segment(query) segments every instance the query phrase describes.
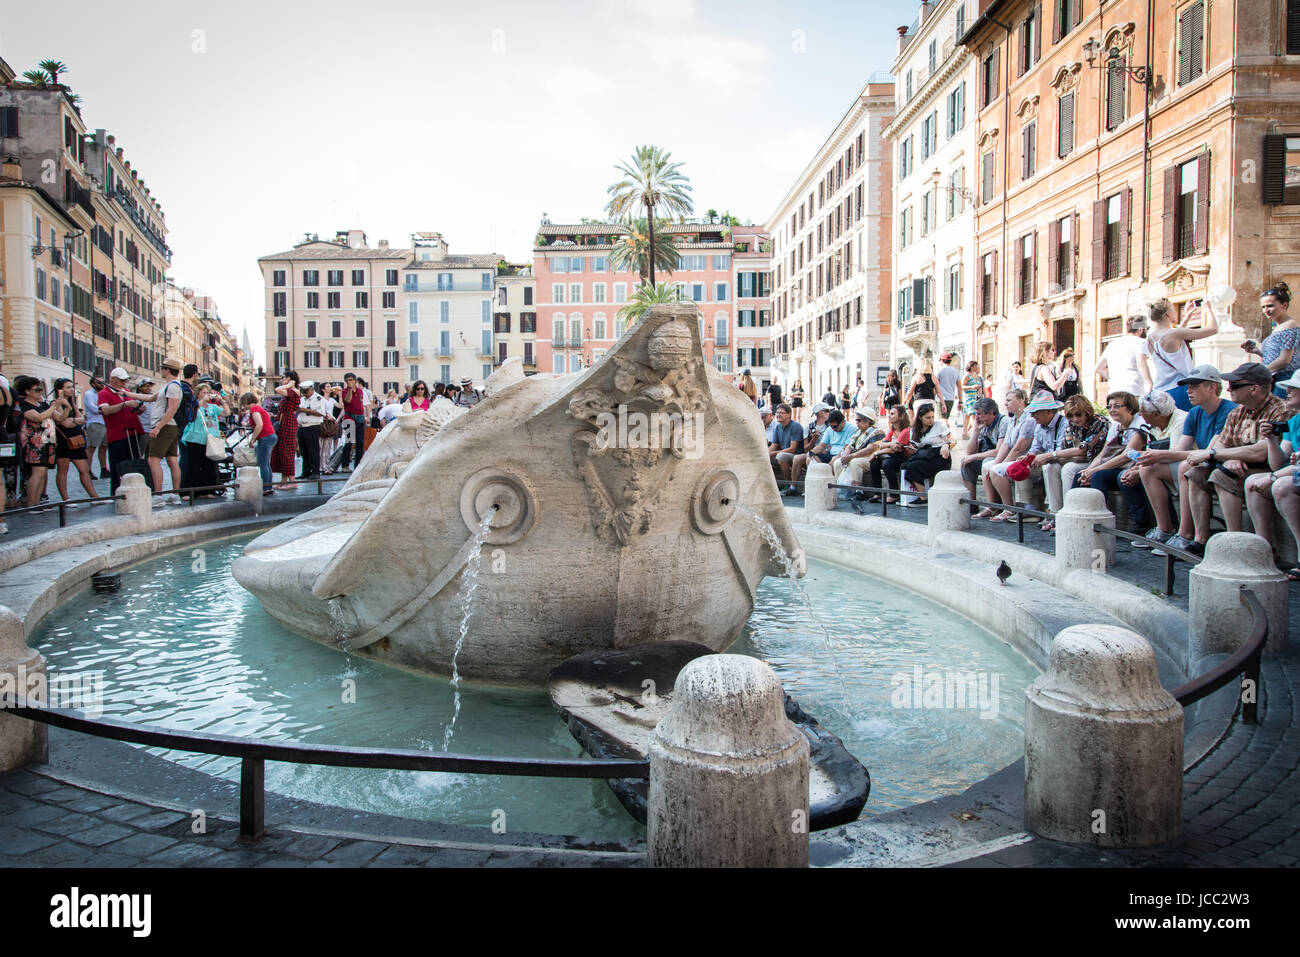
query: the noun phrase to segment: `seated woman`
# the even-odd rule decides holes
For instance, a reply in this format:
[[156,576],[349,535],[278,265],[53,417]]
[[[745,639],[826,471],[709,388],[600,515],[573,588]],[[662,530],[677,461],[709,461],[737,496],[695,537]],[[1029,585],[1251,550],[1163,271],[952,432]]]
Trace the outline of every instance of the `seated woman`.
[[[1273,422],[1259,422],[1260,435],[1267,443],[1269,472],[1260,472],[1249,476],[1245,483],[1247,505],[1256,533],[1272,545],[1272,526],[1274,510],[1281,513],[1292,535],[1300,546],[1300,485],[1296,480],[1300,448],[1300,371],[1278,384],[1287,391],[1286,409],[1289,416],[1286,432],[1278,432]],[[1300,565],[1286,571],[1287,579],[1300,582]]]
[[[1050,501],[1063,501],[1064,491],[1074,486],[1075,478],[1104,448],[1111,421],[1106,416],[1096,414],[1090,400],[1081,395],[1073,395],[1064,401],[1062,412],[1067,421],[1065,435],[1060,449],[1043,456],[1046,460],[1042,472]],[[1048,521],[1040,528],[1049,532],[1054,529],[1054,521]]]
[[1138,399],[1130,393],[1118,391],[1108,395],[1107,406],[1113,420],[1107,434],[1105,446],[1092,462],[1075,476],[1075,485],[1092,487],[1106,494],[1115,490],[1122,494],[1129,512],[1130,531],[1143,535],[1152,527],[1151,514],[1135,460],[1146,448],[1151,435],[1151,428],[1140,415]]
[[[951,468],[950,430],[943,418],[937,418],[934,405],[924,405],[919,408],[915,421],[911,428],[910,444],[915,450],[906,459],[901,471],[903,481],[908,482],[914,491],[924,491],[924,482],[933,479],[937,473]],[[911,497],[905,496],[902,504],[909,505],[913,502]]]
[[[899,488],[901,466],[906,462],[905,449],[910,440],[910,416],[905,406],[901,404],[892,407],[889,412],[889,420],[890,428],[870,462],[870,485],[879,488]],[[873,502],[881,501],[878,493],[871,496],[869,500]],[[896,503],[898,498],[890,496],[887,503]],[[882,485],[882,474],[887,481]]]

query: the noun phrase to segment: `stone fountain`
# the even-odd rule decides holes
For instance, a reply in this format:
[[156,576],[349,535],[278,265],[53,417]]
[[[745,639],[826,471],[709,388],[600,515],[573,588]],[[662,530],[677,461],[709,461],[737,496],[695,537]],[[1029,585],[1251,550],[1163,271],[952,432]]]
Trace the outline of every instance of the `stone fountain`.
[[468,411],[442,404],[398,418],[380,433],[347,483],[329,502],[257,537],[232,568],[236,579],[257,597],[269,614],[298,634],[410,670],[449,675],[463,614],[456,597],[472,555],[483,548],[471,630],[456,660],[461,677],[483,682],[542,684],[553,667],[582,652],[685,639],[721,652],[737,638],[753,609],[755,591],[764,576],[784,574],[782,558],[763,535],[765,522],[802,576],[805,560],[783,511],[767,455],[763,429],[752,403],[704,359],[694,304],[654,306],[599,362],[579,373],[525,377],[518,360],[509,360],[485,384],[488,398]]

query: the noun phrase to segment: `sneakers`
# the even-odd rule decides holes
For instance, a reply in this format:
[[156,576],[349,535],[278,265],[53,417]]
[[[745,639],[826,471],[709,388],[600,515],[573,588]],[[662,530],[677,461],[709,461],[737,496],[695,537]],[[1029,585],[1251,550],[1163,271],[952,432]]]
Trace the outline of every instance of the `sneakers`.
[[1204,553],[1204,545],[1193,540],[1187,539],[1175,534],[1170,536],[1165,540],[1165,544],[1188,552],[1198,557],[1203,557]]
[[174,493],[171,493],[164,496],[164,503],[167,505],[178,505],[182,504],[182,499]]
[[1173,537],[1173,533],[1165,533],[1156,526],[1145,533],[1145,541],[1141,542],[1130,542],[1133,548],[1141,550],[1148,550],[1152,546],[1147,542],[1152,542],[1160,544],[1169,544],[1169,539]]
[[5,521],[0,521],[0,535],[8,534],[9,530]]

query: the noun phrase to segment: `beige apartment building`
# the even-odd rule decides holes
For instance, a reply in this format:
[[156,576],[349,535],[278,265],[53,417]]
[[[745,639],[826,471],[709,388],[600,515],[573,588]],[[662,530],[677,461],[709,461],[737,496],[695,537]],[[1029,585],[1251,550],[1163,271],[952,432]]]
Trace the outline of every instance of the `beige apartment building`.
[[[976,332],[981,359],[999,378],[1040,339],[1075,347],[1087,391],[1105,392],[1091,372],[1105,343],[1121,333],[1124,318],[1163,294],[1183,310],[1217,284],[1231,284],[1238,296],[1231,318],[1252,338],[1264,334],[1257,296],[1275,280],[1300,281],[1300,150],[1300,24],[1287,23],[1288,5],[1265,0],[1185,0],[1154,5],[1134,0],[1054,0],[1042,3],[986,2],[962,42],[977,59],[976,99],[979,176],[976,215]],[[1230,368],[1243,360],[1241,329],[1231,328],[1195,345],[1195,360]]]
[[496,270],[496,296],[493,306],[493,326],[496,354],[494,365],[498,367],[511,357],[521,358],[525,374],[535,374],[537,370],[536,339],[537,325],[536,286],[531,264],[502,264]]
[[402,286],[401,274],[411,258],[409,249],[391,248],[385,239],[370,248],[361,229],[339,231],[333,240],[322,240],[314,233],[289,250],[258,259],[264,277],[267,374],[272,377],[293,368],[302,378],[340,383],[349,371],[368,381],[373,392],[400,389],[408,374],[402,353],[405,306],[398,302]]
[[891,328],[893,160],[881,137],[895,115],[895,82],[890,74],[873,74],[768,220],[767,231],[772,241],[772,298],[771,361],[775,380],[788,390],[798,380],[810,396],[853,385],[860,375],[868,385],[883,384],[890,365]]
[[497,253],[452,254],[447,241],[439,232],[418,232],[412,235],[408,262],[404,265],[402,290],[407,315],[403,357],[406,372],[405,381],[457,383],[468,377],[477,389],[492,372],[497,355],[494,339],[493,301],[496,294],[495,276],[500,257]]
[[762,227],[733,226],[732,239],[734,246],[733,262],[735,299],[735,335],[733,372],[740,373],[749,370],[760,392],[765,390],[772,380],[771,366],[772,296],[771,272],[772,244],[770,237]]

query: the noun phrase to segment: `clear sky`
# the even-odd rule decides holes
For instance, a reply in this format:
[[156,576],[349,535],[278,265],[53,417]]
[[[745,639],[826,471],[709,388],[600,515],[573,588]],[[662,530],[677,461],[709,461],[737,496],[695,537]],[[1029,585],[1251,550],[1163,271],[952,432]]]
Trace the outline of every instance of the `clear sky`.
[[384,238],[401,247],[416,230],[441,230],[453,252],[495,252],[526,262],[543,212],[556,223],[601,215],[616,164],[643,142],[669,149],[692,181],[698,214],[711,207],[759,223],[765,221],[873,71],[891,68],[898,27],[915,20],[919,3],[899,0],[784,2],[769,0],[389,0],[132,1],[124,6],[69,0],[57,4],[8,3],[0,22],[0,55],[20,74],[48,57],[68,64],[64,80],[82,99],[87,127],[108,129],[163,205],[174,256],[169,278],[217,297],[222,316],[237,333],[248,327],[259,362],[264,358],[264,300],[257,256],[288,249],[310,231],[331,238],[337,229],[363,228],[371,245]]

